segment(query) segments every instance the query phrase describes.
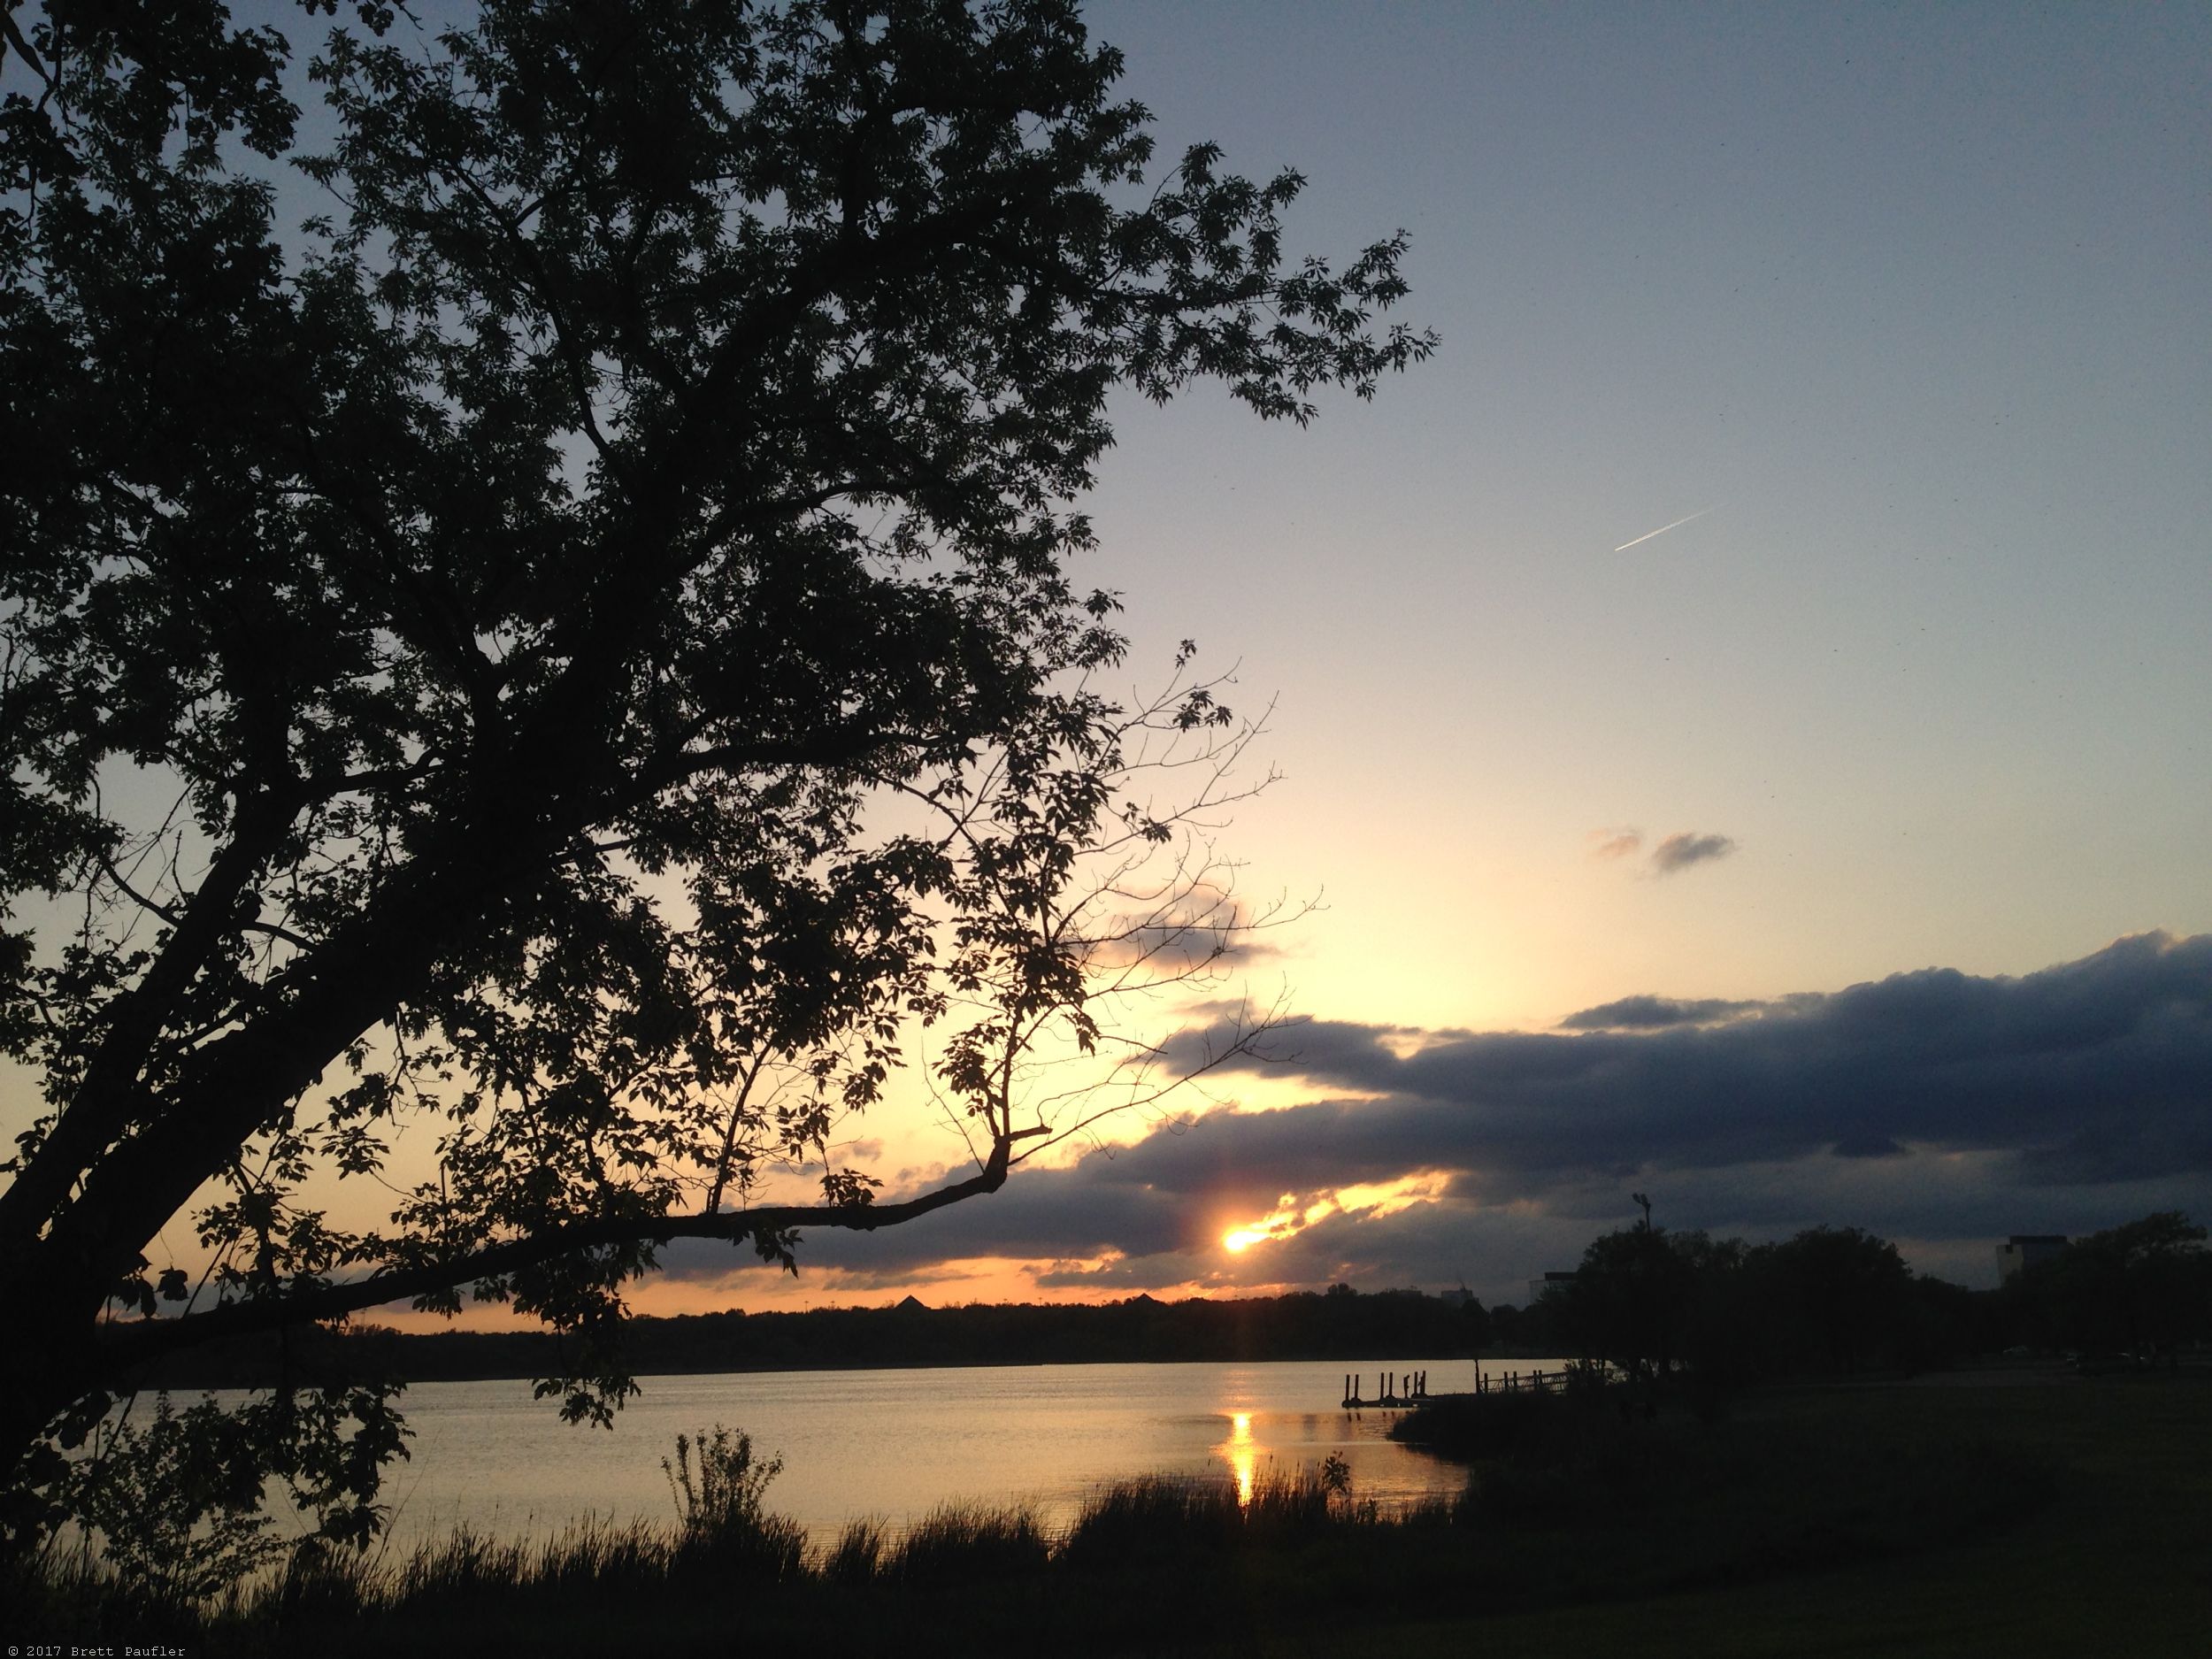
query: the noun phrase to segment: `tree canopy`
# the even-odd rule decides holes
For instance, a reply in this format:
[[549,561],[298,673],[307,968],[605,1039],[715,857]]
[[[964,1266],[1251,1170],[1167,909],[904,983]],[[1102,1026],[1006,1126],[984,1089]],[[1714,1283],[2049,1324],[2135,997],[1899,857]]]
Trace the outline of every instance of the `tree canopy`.
[[[1157,166],[1147,120],[1066,0],[489,2],[435,33],[395,6],[307,0],[291,27],[238,27],[213,1],[9,0],[0,130],[0,1047],[43,1091],[0,1191],[0,1259],[16,1299],[0,1444],[19,1494],[41,1491],[134,1365],[182,1344],[408,1298],[448,1310],[472,1289],[590,1339],[619,1316],[621,1286],[673,1237],[730,1238],[788,1262],[800,1225],[879,1226],[989,1189],[1083,1115],[1022,1092],[1023,1064],[1052,1030],[1094,1046],[1099,973],[1139,982],[1235,919],[1189,863],[1156,879],[1131,873],[1178,832],[1139,768],[1194,742],[1207,780],[1242,729],[1190,678],[1156,701],[1116,695],[1116,598],[1076,579],[1093,537],[1075,503],[1110,442],[1109,396],[1217,380],[1263,418],[1306,421],[1323,387],[1366,395],[1434,342],[1378,316],[1403,296],[1402,233],[1340,265],[1286,255],[1280,217],[1302,181],[1234,177],[1206,145]],[[829,1155],[837,1115],[876,1103],[919,1025],[932,1028],[932,1084],[970,1132],[976,1173],[899,1204]],[[373,1388],[276,1411],[250,1452],[360,1532],[374,1471],[331,1463],[332,1436],[389,1422]],[[619,1362],[589,1339],[557,1386],[580,1416],[620,1397]],[[347,1225],[329,1201],[334,1177],[393,1186],[388,1224]],[[819,1203],[751,1202],[775,1160],[812,1156]],[[161,1257],[164,1228],[196,1234],[213,1264],[204,1286]],[[327,111],[305,142],[296,51]]]
[[2040,1346],[2072,1348],[2088,1359],[2124,1355],[2144,1362],[2156,1356],[2174,1363],[2180,1346],[2212,1336],[2212,1252],[2206,1248],[2208,1229],[2179,1211],[2162,1211],[2070,1241],[2052,1258],[2028,1265],[2003,1286],[2012,1324]]
[[1601,1236],[1588,1247],[1572,1280],[1540,1304],[1554,1334],[1580,1356],[1660,1378],[1684,1365],[1709,1383],[1741,1383],[1794,1375],[1847,1373],[1874,1367],[1913,1368],[1975,1351],[1976,1338],[1963,1289],[1910,1271],[1893,1244],[1855,1227],[1817,1226],[1763,1245],[1643,1225]]

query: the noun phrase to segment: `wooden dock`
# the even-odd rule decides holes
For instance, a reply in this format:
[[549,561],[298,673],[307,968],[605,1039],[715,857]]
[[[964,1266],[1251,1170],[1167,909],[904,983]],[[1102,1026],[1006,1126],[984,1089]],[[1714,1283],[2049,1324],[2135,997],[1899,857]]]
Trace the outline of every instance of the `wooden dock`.
[[1345,1374],[1342,1408],[1348,1410],[1374,1409],[1412,1409],[1432,1401],[1462,1399],[1494,1394],[1527,1392],[1547,1394],[1563,1391],[1570,1380],[1565,1368],[1549,1372],[1538,1369],[1528,1371],[1507,1371],[1487,1379],[1478,1366],[1474,1391],[1437,1395],[1428,1390],[1428,1374],[1425,1370],[1404,1375],[1387,1371],[1378,1374],[1379,1395],[1370,1399],[1360,1395],[1362,1379],[1357,1373]]
[[1405,1409],[1428,1398],[1426,1371],[1404,1374],[1388,1371],[1378,1374],[1379,1394],[1371,1400],[1360,1395],[1361,1378],[1357,1372],[1345,1375],[1342,1409]]

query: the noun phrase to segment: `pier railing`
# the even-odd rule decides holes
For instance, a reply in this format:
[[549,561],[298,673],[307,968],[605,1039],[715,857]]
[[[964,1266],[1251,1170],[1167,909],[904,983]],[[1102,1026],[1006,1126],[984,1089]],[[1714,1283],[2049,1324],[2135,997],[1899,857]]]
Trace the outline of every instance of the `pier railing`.
[[[1361,1394],[1362,1374],[1346,1373],[1342,1405],[1345,1409],[1409,1408],[1432,1399],[1449,1397],[1430,1394],[1427,1371],[1422,1370],[1403,1375],[1387,1371],[1378,1374],[1378,1394],[1371,1399]],[[1526,1392],[1546,1394],[1563,1392],[1569,1386],[1569,1371],[1563,1368],[1548,1372],[1539,1368],[1527,1371],[1506,1371],[1489,1378],[1478,1366],[1474,1395]]]
[[1392,1371],[1378,1373],[1378,1395],[1370,1400],[1360,1394],[1362,1380],[1360,1373],[1345,1374],[1343,1404],[1345,1409],[1408,1407],[1430,1397],[1427,1386],[1428,1372],[1425,1370],[1402,1374]]

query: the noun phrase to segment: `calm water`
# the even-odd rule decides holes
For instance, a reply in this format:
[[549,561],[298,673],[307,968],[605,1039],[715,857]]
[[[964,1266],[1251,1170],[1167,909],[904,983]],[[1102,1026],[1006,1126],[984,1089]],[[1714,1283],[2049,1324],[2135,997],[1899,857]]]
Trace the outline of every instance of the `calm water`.
[[[851,1518],[872,1517],[898,1529],[946,1502],[1032,1503],[1047,1525],[1064,1525],[1095,1485],[1143,1473],[1224,1474],[1240,1482],[1318,1464],[1333,1451],[1349,1464],[1355,1494],[1394,1507],[1461,1488],[1462,1473],[1385,1438],[1391,1413],[1348,1414],[1338,1407],[1346,1366],[1334,1363],[1126,1364],[693,1375],[648,1378],[611,1432],[567,1425],[521,1381],[419,1384],[403,1397],[413,1456],[388,1472],[399,1543],[465,1524],[503,1536],[548,1534],[579,1518],[673,1520],[675,1512],[661,1464],[678,1434],[723,1425],[751,1434],[757,1456],[781,1455],[785,1468],[768,1490],[768,1505],[825,1539]],[[1476,1364],[1463,1359],[1402,1362],[1402,1372],[1426,1367],[1435,1394],[1471,1388]],[[1555,1368],[1557,1361],[1514,1360],[1509,1369]],[[1371,1364],[1363,1386],[1377,1391]]]

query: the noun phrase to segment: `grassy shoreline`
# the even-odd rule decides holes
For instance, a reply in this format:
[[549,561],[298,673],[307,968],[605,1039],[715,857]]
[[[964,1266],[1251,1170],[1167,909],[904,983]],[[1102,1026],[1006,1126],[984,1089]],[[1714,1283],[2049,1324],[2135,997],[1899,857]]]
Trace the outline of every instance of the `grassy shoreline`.
[[[2016,1653],[2103,1645],[2116,1606],[2151,1609],[2154,1628],[2178,1631],[2211,1614],[2201,1567],[2212,1545],[2212,1385],[2186,1376],[2078,1381],[2057,1387],[1827,1388],[1747,1395],[1717,1422],[1673,1409],[1649,1423],[1559,1401],[1538,1407],[1477,1462],[1464,1497],[1391,1519],[1311,1471],[1266,1485],[1242,1508],[1228,1482],[1128,1482],[1099,1494],[1065,1535],[1050,1536],[1021,1510],[944,1511],[895,1540],[863,1525],[821,1548],[758,1505],[683,1529],[593,1526],[547,1545],[509,1545],[462,1534],[404,1556],[301,1563],[264,1590],[190,1618],[66,1576],[15,1588],[29,1640],[165,1641],[198,1653],[592,1652],[791,1640],[815,1653],[1283,1652],[1591,1651],[1629,1640],[1642,1652],[1898,1652],[1897,1606],[1913,1609],[1955,1643],[1924,1651],[2000,1651],[1957,1645],[1959,1609],[1984,1599]],[[1699,1642],[1655,1646],[1655,1624],[1702,1631]],[[2032,1630],[1998,1616],[2006,1601],[2043,1608]],[[2055,1598],[2053,1587],[2088,1576],[2097,1592]],[[1806,1597],[1822,1609],[1810,1626],[1791,1611]]]

